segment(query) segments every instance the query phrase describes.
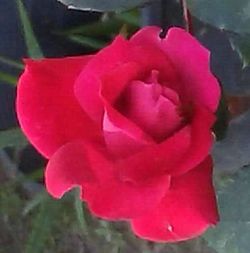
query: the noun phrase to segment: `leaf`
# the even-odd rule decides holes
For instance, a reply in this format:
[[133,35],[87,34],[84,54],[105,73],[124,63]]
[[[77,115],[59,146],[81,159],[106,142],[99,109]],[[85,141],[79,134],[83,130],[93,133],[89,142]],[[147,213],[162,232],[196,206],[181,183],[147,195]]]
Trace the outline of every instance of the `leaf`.
[[73,9],[87,10],[104,11],[124,10],[133,8],[134,7],[139,6],[148,2],[150,1],[148,0],[100,0],[57,0],[60,2],[68,6],[68,8]]
[[107,18],[102,18],[98,21],[87,24],[78,25],[78,26],[68,29],[61,31],[56,31],[55,34],[62,35],[82,35],[88,37],[106,37],[111,34],[117,34],[122,26],[125,24],[127,24],[134,30],[138,28],[139,26],[139,16],[137,12],[133,11],[128,11],[130,12],[126,12],[118,13],[114,15],[110,15],[109,14]]
[[87,225],[84,215],[83,204],[79,197],[79,192],[76,192],[74,201],[74,205],[76,213],[77,219],[79,223],[81,230],[83,234],[83,235],[87,235],[88,233],[87,229]]
[[250,35],[248,34],[241,35],[231,34],[230,38],[231,40],[232,46],[238,53],[243,63],[243,68],[250,65]]
[[250,186],[250,166],[241,170],[229,180],[226,184],[219,186],[218,194],[218,198],[221,220],[219,224],[214,229],[210,229],[204,236],[207,241],[209,246],[213,247],[215,249],[220,253],[248,253],[249,251],[250,220],[250,204],[249,200]]
[[221,29],[225,29],[231,31],[239,33],[250,33],[250,4],[249,0],[191,0],[187,0],[189,9],[190,9],[192,14],[202,21],[210,24]]
[[28,51],[28,55],[32,58],[43,58],[43,54],[35,35],[30,21],[28,15],[24,6],[21,0],[16,0],[21,22],[22,24],[25,40],[26,46]]
[[22,214],[23,216],[27,216],[27,214],[28,214],[35,208],[44,201],[48,198],[48,196],[45,191],[40,191],[42,192],[37,193],[35,197],[28,201],[23,209]]
[[4,64],[8,65],[15,68],[19,70],[23,70],[24,68],[23,64],[20,62],[7,58],[3,56],[0,56],[0,62]]
[[250,141],[249,143],[250,137],[250,109],[248,111],[230,121],[227,132],[226,138],[220,141],[216,142],[213,148],[212,153],[214,161],[215,167],[215,172],[219,174],[230,173],[234,172],[240,168],[246,165],[250,164]]
[[78,35],[71,35],[67,37],[69,38],[68,39],[72,41],[73,42],[77,43],[81,45],[86,46],[90,48],[96,49],[100,49],[104,47],[106,44],[105,42],[92,38],[84,36]]
[[39,207],[32,221],[31,227],[31,231],[27,240],[26,246],[25,253],[41,253],[45,252],[47,243],[46,243],[50,238],[52,235],[52,230],[55,225],[57,214],[58,216],[59,203],[53,200],[47,195],[40,203]]
[[9,147],[19,146],[23,146],[27,144],[28,143],[27,140],[19,128],[15,128],[7,130],[4,131],[0,131],[0,148]]
[[16,85],[17,83],[17,78],[14,76],[7,73],[1,72],[0,70],[0,80],[7,83],[12,85]]

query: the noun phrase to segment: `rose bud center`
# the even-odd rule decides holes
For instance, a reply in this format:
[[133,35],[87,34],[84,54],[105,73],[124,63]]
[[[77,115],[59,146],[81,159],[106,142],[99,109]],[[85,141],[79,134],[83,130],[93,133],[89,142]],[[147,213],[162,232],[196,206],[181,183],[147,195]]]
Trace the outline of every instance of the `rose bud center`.
[[172,134],[183,125],[183,119],[180,113],[181,103],[178,94],[172,89],[165,84],[163,85],[159,83],[159,72],[154,69],[144,81],[138,80],[134,80],[129,83],[116,103],[117,109],[125,116],[135,123],[155,140],[155,141],[160,142]]

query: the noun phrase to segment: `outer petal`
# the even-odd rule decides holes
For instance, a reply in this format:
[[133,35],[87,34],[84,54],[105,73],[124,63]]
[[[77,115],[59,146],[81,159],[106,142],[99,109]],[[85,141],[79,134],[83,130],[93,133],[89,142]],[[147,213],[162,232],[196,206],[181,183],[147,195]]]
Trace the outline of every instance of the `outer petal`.
[[196,107],[193,121],[188,125],[181,129],[173,135],[160,144],[145,147],[142,151],[126,159],[120,161],[120,169],[121,177],[138,182],[154,176],[166,173],[173,175],[183,174],[197,166],[202,161],[203,161],[210,151],[213,141],[213,137],[210,129],[214,122],[215,118],[213,114],[206,109],[201,107]]
[[170,28],[165,39],[159,38],[160,28],[156,27],[146,27],[142,29],[131,38],[131,43],[138,45],[142,44],[147,45],[153,45],[163,50],[171,60],[179,74],[185,90],[184,95],[189,98],[192,98],[194,102],[199,103],[206,106],[206,107],[214,112],[218,106],[220,94],[220,88],[217,79],[212,74],[210,70],[210,63],[209,61],[210,55],[209,51],[205,48],[193,37],[182,29],[178,28]]
[[212,183],[212,159],[209,157],[194,169],[188,173],[180,177],[173,178],[170,189],[158,207],[150,213],[140,218],[135,219],[131,222],[133,231],[140,237],[153,241],[164,242],[172,242],[190,239],[199,235],[205,231],[210,225],[216,224],[219,218],[216,204],[216,200]]
[[115,164],[97,147],[93,147],[90,143],[77,142],[69,143],[59,149],[52,157],[47,166],[45,175],[47,191],[53,196],[59,198],[67,191],[74,187],[79,186],[83,191],[83,198],[88,204],[92,212],[97,216],[109,219],[125,219],[137,217],[147,212],[151,211],[154,207],[158,205],[166,193],[169,186],[170,176],[166,176],[150,179],[142,185],[136,185],[130,182],[121,181],[115,167]]
[[72,142],[74,143],[69,143],[63,146],[53,155],[48,164],[46,168],[45,177],[46,188],[51,195],[56,198],[61,198],[64,193],[77,186],[81,188],[84,184],[88,183],[95,182],[96,176],[92,170],[88,160],[88,154],[83,143],[79,142]]
[[74,81],[91,57],[85,56],[83,57],[73,57],[58,59],[30,60],[26,60],[26,68],[24,73],[20,78],[17,91],[17,113],[20,124],[23,130],[31,142],[44,156],[49,157],[62,145],[72,140],[81,138],[86,139],[94,139],[98,134],[97,129],[78,103],[74,95],[73,88]]
[[166,175],[165,176],[154,178],[148,181],[142,185],[136,185],[131,182],[125,182],[115,178],[106,182],[102,184],[96,185],[90,185],[85,187],[83,192],[84,200],[87,201],[89,207],[92,212],[99,217],[112,220],[121,220],[135,218],[140,216],[150,211],[156,207],[160,202],[166,193],[168,189],[170,181],[170,177]]

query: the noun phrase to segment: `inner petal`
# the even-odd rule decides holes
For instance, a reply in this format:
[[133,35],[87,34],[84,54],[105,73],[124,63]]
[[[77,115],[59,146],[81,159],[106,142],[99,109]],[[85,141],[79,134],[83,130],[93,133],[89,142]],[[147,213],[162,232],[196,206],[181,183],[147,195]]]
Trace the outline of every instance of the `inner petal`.
[[180,103],[179,98],[177,93],[171,89],[161,85],[157,81],[157,73],[153,70],[149,79],[148,77],[145,82],[137,80],[131,82],[126,88],[122,95],[118,100],[116,105],[121,113],[134,122],[157,141],[159,142],[163,140],[168,136],[172,134],[175,130],[181,126],[183,121],[179,113]]

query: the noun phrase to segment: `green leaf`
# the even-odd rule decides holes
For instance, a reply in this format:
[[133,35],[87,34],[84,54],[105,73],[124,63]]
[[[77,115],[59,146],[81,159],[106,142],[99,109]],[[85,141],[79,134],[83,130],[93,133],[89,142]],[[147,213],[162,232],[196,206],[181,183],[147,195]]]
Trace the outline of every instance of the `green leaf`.
[[142,5],[150,1],[148,0],[57,0],[60,2],[68,6],[68,8],[74,9],[87,10],[107,11],[122,10],[130,9],[134,7]]
[[47,195],[46,196],[40,203],[37,211],[36,209],[36,213],[32,220],[31,225],[31,230],[28,237],[25,250],[25,253],[42,253],[46,251],[47,246],[46,246],[48,241],[53,234],[52,233],[53,228],[55,225],[57,215],[58,217],[59,207],[59,203],[53,200]]
[[0,80],[7,83],[12,85],[16,85],[18,80],[16,77],[7,73],[1,72],[0,70]]
[[202,21],[222,29],[227,29],[225,30],[233,31],[239,33],[246,33],[250,32],[250,4],[249,0],[191,0],[187,0],[189,9],[191,10],[191,13]]
[[22,70],[24,69],[24,67],[22,63],[11,59],[7,58],[3,56],[0,56],[0,62],[4,64],[8,65],[17,69]]
[[0,148],[8,147],[19,146],[23,146],[27,144],[28,143],[27,140],[23,134],[20,129],[16,128],[7,130],[3,131],[0,131]]
[[24,6],[21,0],[17,0],[17,5],[23,29],[26,46],[28,51],[28,55],[32,58],[43,58],[43,54],[35,35],[30,21],[28,15]]
[[97,39],[92,38],[84,36],[78,35],[71,35],[67,37],[69,38],[68,39],[72,41],[73,42],[77,43],[81,45],[86,46],[93,49],[99,49],[103,48],[106,44],[106,43]]
[[242,169],[236,174],[225,184],[219,187],[218,194],[218,198],[221,220],[219,224],[214,228],[209,230],[204,236],[207,241],[209,246],[213,247],[215,249],[220,253],[248,253],[249,251],[250,220],[250,203],[249,199],[250,189],[250,167]]
[[242,35],[231,35],[230,38],[231,44],[233,48],[237,51],[243,63],[243,68],[250,65],[250,35],[246,34]]
[[83,206],[83,204],[79,197],[79,192],[76,192],[75,196],[74,205],[76,213],[76,216],[80,226],[81,230],[83,234],[83,235],[87,235],[88,233],[87,228],[87,224],[85,218]]
[[240,168],[246,165],[250,164],[250,141],[249,143],[250,135],[250,109],[248,111],[233,119],[229,123],[226,136],[223,140],[216,142],[213,148],[212,153],[214,161],[215,167],[215,172],[219,174],[224,174],[231,173],[236,171]]
[[27,216],[27,214],[28,214],[34,209],[39,206],[42,202],[47,200],[48,196],[46,192],[44,191],[40,191],[42,192],[37,193],[35,197],[28,201],[23,209],[22,214],[23,216]]

